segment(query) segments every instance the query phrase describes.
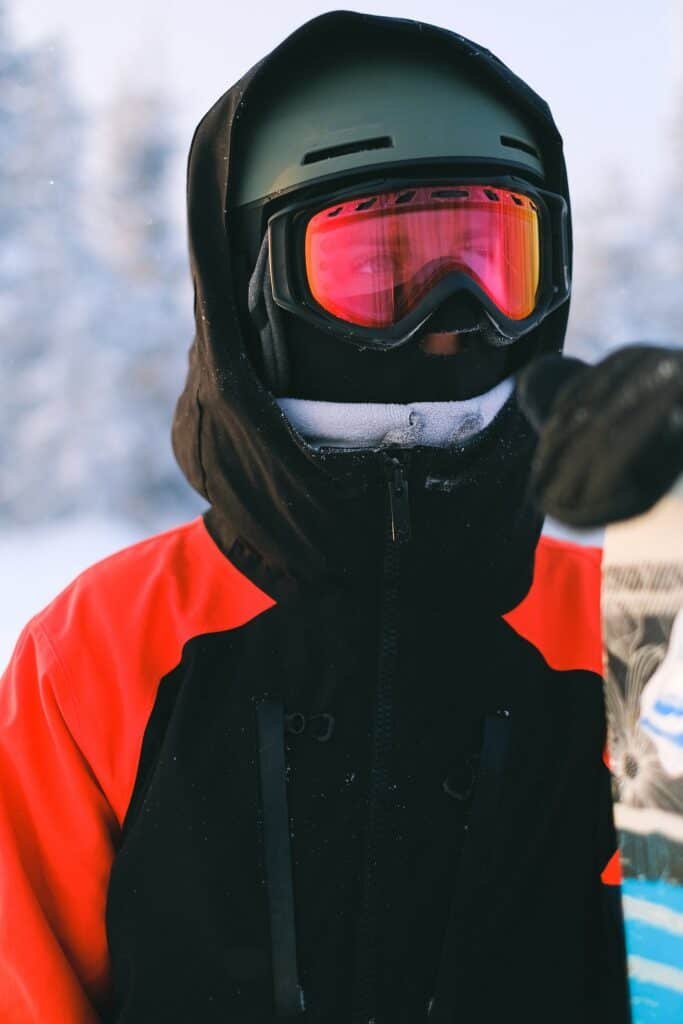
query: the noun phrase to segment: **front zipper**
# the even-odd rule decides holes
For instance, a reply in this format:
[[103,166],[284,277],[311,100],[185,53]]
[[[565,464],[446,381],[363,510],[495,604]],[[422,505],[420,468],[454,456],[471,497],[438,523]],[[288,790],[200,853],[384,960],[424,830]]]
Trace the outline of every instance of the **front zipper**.
[[400,544],[411,540],[411,524],[409,502],[408,483],[404,467],[399,458],[384,455],[384,470],[389,492],[390,525],[392,542]]
[[380,633],[377,686],[373,717],[372,745],[364,855],[362,900],[357,933],[351,1024],[377,1024],[377,967],[379,948],[379,914],[380,890],[378,884],[378,874],[386,844],[386,828],[387,800],[390,790],[390,763],[393,746],[393,684],[398,665],[398,646],[400,613],[401,546],[412,538],[407,475],[403,462],[397,457],[382,452],[383,474],[388,487],[388,509],[383,554]]

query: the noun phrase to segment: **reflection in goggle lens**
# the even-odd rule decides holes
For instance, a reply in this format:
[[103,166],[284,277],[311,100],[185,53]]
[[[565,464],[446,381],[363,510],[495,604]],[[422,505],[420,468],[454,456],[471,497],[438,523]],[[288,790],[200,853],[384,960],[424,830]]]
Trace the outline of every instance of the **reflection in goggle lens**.
[[533,200],[524,194],[484,185],[460,185],[449,188],[429,186],[377,194],[335,204],[315,214],[307,224],[305,236],[305,262],[307,279],[312,297],[327,313],[357,326],[386,327],[396,323],[413,310],[425,295],[448,274],[456,270],[467,273],[508,319],[521,320],[529,316],[535,308],[540,276],[539,212]]

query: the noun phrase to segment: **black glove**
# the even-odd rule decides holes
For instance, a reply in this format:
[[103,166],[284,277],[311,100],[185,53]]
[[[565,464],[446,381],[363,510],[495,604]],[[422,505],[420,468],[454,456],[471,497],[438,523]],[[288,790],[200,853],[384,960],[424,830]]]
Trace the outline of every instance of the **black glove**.
[[683,471],[683,350],[637,344],[624,347],[594,366],[560,356],[546,356],[530,364],[519,376],[518,393],[521,407],[540,436],[532,473],[532,487],[541,509],[555,518],[575,527],[595,527],[643,513],[664,495]]

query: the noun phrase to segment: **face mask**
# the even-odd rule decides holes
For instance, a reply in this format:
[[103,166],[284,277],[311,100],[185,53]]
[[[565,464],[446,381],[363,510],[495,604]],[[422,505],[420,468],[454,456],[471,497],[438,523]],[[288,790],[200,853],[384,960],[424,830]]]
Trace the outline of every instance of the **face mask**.
[[[455,401],[469,398],[487,391],[509,374],[509,341],[499,333],[470,295],[461,293],[451,296],[436,313],[427,327],[415,334],[408,343],[390,350],[369,346],[362,348],[347,344],[336,336],[308,321],[292,315],[274,303],[269,267],[268,238],[266,234],[249,285],[249,314],[259,337],[257,368],[265,383],[276,395],[339,402],[370,402]],[[453,356],[429,355],[421,344],[428,333],[458,332],[458,354]]]

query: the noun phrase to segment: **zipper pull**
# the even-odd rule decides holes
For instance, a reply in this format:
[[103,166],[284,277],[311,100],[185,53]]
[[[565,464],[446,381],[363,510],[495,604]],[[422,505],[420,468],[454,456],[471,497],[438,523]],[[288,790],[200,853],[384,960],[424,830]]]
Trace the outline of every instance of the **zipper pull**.
[[385,456],[384,465],[389,492],[392,541],[399,544],[411,540],[411,526],[409,500],[408,483],[404,468],[400,460],[394,457]]

